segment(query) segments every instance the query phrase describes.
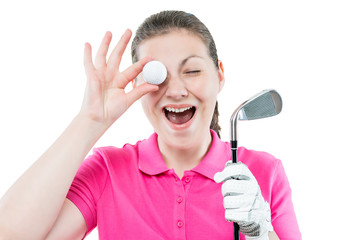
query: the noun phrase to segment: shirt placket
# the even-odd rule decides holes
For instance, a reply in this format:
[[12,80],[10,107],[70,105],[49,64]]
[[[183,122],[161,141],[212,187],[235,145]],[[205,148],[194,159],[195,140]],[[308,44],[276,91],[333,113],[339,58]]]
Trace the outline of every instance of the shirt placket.
[[175,229],[176,236],[175,237],[176,240],[185,240],[186,238],[186,223],[185,219],[186,211],[186,203],[188,190],[192,181],[193,177],[189,172],[185,172],[183,177],[180,181],[180,179],[177,179],[176,184],[177,182],[177,190],[175,198],[175,217],[174,221]]

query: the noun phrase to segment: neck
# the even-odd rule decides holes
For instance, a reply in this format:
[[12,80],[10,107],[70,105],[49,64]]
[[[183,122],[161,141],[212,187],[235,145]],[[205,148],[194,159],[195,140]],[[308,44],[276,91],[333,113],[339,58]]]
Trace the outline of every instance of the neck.
[[167,142],[163,141],[158,136],[158,142],[160,151],[165,162],[168,168],[173,169],[180,179],[184,176],[184,171],[192,169],[198,165],[207,153],[211,145],[212,139],[211,134],[209,130],[209,134],[204,137],[201,141],[194,144],[168,144]]

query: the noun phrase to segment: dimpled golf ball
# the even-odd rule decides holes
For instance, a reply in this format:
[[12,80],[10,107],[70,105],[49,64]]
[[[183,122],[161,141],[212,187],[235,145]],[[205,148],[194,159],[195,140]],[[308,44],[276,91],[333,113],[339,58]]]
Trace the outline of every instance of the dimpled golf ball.
[[144,66],[143,71],[143,77],[146,82],[152,84],[158,85],[162,83],[166,79],[167,75],[167,71],[165,65],[159,61],[150,61]]

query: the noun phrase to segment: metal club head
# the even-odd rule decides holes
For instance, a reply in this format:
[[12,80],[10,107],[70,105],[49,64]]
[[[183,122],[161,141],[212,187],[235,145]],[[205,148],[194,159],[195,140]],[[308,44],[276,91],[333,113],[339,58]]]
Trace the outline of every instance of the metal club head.
[[270,117],[276,115],[280,113],[282,109],[282,101],[281,97],[278,92],[272,89],[268,89],[261,92],[257,94],[243,103],[236,109],[232,115],[230,120],[231,124],[231,140],[236,142],[237,138],[237,121],[246,120],[252,120]]

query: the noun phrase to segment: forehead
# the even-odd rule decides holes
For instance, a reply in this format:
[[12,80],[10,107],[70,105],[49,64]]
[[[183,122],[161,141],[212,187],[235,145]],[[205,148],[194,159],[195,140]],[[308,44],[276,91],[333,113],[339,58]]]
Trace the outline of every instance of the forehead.
[[203,40],[195,34],[185,30],[173,30],[171,32],[153,37],[149,39],[145,40],[139,45],[137,53],[139,59],[143,58],[147,56],[151,56],[158,60],[162,60],[172,58],[182,58],[187,57],[190,55],[195,55],[199,56],[203,58],[210,58],[207,47]]

